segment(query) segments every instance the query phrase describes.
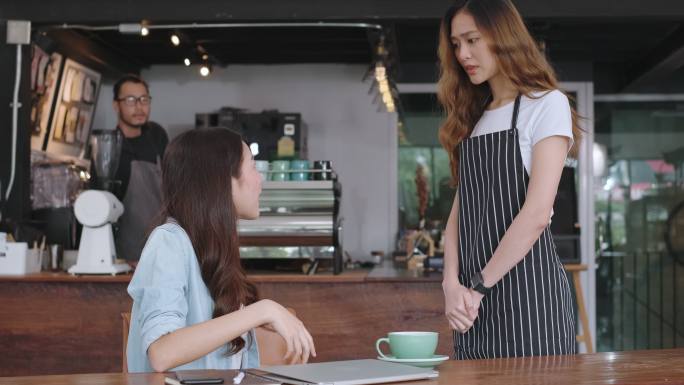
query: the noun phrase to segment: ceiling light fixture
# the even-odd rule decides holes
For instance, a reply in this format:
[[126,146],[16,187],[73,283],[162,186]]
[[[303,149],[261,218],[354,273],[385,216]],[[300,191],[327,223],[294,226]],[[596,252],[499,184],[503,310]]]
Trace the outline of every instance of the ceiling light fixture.
[[200,68],[200,75],[204,77],[208,77],[211,72],[210,66],[209,65],[205,63],[206,64],[202,64]]
[[375,80],[377,83],[377,88],[380,95],[383,103],[385,107],[388,112],[396,112],[396,106],[394,100],[394,96],[391,89],[389,80],[387,75],[387,69],[382,62],[377,62],[375,68]]

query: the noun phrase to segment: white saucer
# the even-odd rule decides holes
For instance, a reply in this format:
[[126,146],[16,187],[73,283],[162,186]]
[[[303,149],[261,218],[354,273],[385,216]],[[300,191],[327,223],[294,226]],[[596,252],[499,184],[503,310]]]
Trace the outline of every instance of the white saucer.
[[431,358],[423,359],[401,359],[395,358],[392,356],[383,357],[379,356],[376,358],[383,361],[398,363],[406,364],[408,365],[426,368],[431,368],[440,364],[450,358],[446,355],[435,355]]

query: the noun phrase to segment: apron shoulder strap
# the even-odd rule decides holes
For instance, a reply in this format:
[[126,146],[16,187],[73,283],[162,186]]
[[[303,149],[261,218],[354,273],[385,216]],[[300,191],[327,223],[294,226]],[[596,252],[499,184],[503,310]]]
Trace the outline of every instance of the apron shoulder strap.
[[520,93],[516,98],[514,103],[514,107],[510,129],[512,130],[516,128],[517,128],[517,121],[520,103],[521,97]]

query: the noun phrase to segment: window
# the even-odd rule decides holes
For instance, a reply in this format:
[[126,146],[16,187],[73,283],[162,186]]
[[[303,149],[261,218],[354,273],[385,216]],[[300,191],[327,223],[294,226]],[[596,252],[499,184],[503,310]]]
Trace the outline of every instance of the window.
[[400,96],[404,112],[403,119],[399,128],[400,133],[398,157],[399,229],[406,229],[417,228],[419,220],[418,195],[416,184],[417,169],[421,167],[426,178],[428,189],[428,198],[425,216],[427,227],[441,229],[445,227],[454,197],[456,191],[450,185],[451,176],[448,156],[439,142],[438,133],[442,119],[442,115],[434,93],[409,93]]

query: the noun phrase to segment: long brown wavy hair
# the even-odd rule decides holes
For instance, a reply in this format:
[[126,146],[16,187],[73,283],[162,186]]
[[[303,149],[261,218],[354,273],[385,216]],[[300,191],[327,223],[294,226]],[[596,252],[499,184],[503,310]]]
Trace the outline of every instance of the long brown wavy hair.
[[[479,30],[485,37],[491,51],[495,56],[499,70],[510,80],[519,93],[534,99],[532,93],[538,91],[551,91],[559,88],[555,73],[531,36],[517,10],[509,0],[460,0],[446,10],[441,22],[438,53],[440,64],[440,78],[438,82],[438,98],[444,110],[446,117],[439,131],[439,140],[449,155],[453,185],[458,184],[458,144],[470,135],[484,111],[491,91],[487,81],[477,86],[470,81],[464,69],[458,62],[455,55],[455,48],[451,40],[451,24],[454,17],[461,12],[466,12],[472,16]],[[580,117],[571,105],[574,143],[569,156],[576,157],[582,131],[579,125]]]
[[[189,130],[174,139],[167,147],[162,163],[162,183],[163,199],[160,218],[165,222],[168,217],[173,217],[189,236],[199,263],[203,280],[207,287],[214,302],[213,318],[235,311],[258,300],[258,293],[255,285],[248,281],[240,260],[237,227],[237,212],[232,197],[232,178],[239,178],[243,153],[242,137],[235,132],[225,129]],[[233,354],[245,347],[245,342],[240,336],[228,343],[228,353]]]

